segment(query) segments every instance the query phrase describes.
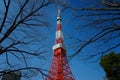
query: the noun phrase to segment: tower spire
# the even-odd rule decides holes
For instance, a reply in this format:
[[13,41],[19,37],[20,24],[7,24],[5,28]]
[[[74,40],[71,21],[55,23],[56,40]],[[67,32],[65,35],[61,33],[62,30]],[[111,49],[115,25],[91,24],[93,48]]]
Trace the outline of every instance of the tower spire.
[[60,9],[58,9],[57,23],[56,38],[56,42],[54,46],[53,45],[53,49],[54,53],[51,67],[48,73],[48,75],[45,80],[74,80],[74,78],[70,69],[69,64],[68,66],[68,61],[66,55],[66,50],[63,39],[62,24],[62,19],[60,13]]
[[58,8],[58,17],[60,17],[60,8]]
[[63,44],[63,38],[62,25],[62,19],[60,15],[60,8],[58,8],[58,12],[57,21],[57,25],[56,38],[56,44],[61,43]]

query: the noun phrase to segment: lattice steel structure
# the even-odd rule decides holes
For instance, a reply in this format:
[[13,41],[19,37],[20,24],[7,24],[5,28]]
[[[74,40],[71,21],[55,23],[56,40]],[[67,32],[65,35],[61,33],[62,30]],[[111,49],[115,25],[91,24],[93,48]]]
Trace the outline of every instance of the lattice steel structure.
[[48,73],[48,75],[45,80],[75,80],[70,69],[69,64],[68,66],[68,61],[66,55],[66,48],[64,44],[63,34],[62,29],[62,24],[61,26],[62,19],[60,15],[60,9],[58,9],[57,24],[56,39],[56,43],[53,47],[53,49],[54,53],[51,67]]

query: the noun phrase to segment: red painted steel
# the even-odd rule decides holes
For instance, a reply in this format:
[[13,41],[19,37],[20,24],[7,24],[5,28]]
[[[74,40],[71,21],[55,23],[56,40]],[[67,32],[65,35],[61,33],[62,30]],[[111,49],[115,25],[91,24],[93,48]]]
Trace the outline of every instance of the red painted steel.
[[[63,49],[63,46],[59,46],[54,49],[54,53],[51,67],[48,73],[48,75],[45,80],[75,80],[70,69],[66,55],[66,51],[64,47]],[[58,16],[58,20],[56,21],[59,21],[59,24],[57,24],[57,31],[55,32],[60,31],[62,32],[62,28],[61,23],[62,19],[61,19],[60,15],[60,11],[59,10]],[[63,42],[63,38],[62,37],[58,37],[57,35],[56,44],[54,45],[60,44],[64,45]],[[59,20],[60,18],[61,20]]]
[[57,24],[57,31],[58,31],[62,30],[61,25],[62,24]]
[[57,48],[59,49],[54,50],[54,54],[52,62],[51,69],[49,70],[47,78],[44,80],[74,80],[74,78],[70,69],[69,64],[68,66],[68,61],[66,55],[66,51],[62,48]]

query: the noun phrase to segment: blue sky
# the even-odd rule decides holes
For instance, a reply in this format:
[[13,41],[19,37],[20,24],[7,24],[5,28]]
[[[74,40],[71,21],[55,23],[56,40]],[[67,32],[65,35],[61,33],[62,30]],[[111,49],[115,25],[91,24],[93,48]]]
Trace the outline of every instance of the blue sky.
[[[98,62],[93,62],[87,61],[82,59],[81,56],[76,56],[78,57],[75,57],[69,61],[69,64],[73,74],[76,80],[102,80],[105,75],[104,71],[103,70],[100,66]],[[72,19],[72,11],[68,10],[67,10],[61,13],[62,17],[62,24],[63,32],[64,36],[65,44],[67,47],[67,55],[71,55],[69,54],[74,53],[74,50],[69,47],[74,44],[71,43],[73,42],[69,42],[73,40],[69,40],[68,37],[69,35],[74,37],[81,36],[81,39],[82,37],[84,41],[84,38],[88,38],[86,37],[89,35],[84,34],[78,35],[75,28],[76,27],[76,23],[79,23],[75,21],[70,20]],[[51,28],[49,29],[48,33],[50,34],[49,37],[51,40],[51,42],[55,42],[55,38],[56,24],[57,12],[58,6],[49,6],[49,8],[46,8],[46,11],[48,15],[49,13],[48,18],[51,24],[50,25]],[[80,7],[80,6],[85,4],[80,3],[79,0],[75,0],[77,1],[72,1],[72,5],[74,5],[78,7]],[[84,23],[81,19],[81,23],[79,24],[83,25]],[[51,49],[54,44],[55,43],[53,43],[49,44],[51,45]],[[50,54],[53,54],[51,50]],[[51,62],[48,64],[51,65]],[[87,36],[85,37],[84,35],[85,35]],[[51,59],[52,61],[52,56]]]
[[[97,44],[101,44],[103,43],[95,42],[94,44],[90,45],[83,49],[81,53],[73,58],[74,59],[70,59],[69,64],[71,68],[73,74],[76,80],[103,80],[105,76],[105,73],[101,66],[100,67],[99,61],[100,60],[96,61],[99,57],[98,55],[97,57],[87,60],[85,60],[84,57],[90,54],[94,54],[94,52],[100,52],[98,51],[103,50],[111,46],[111,42],[106,44],[107,47],[105,47],[97,48],[99,47],[95,45]],[[72,12],[69,8],[61,13],[62,17],[62,24],[64,36],[65,42],[66,47],[67,45],[67,54],[68,56],[75,52],[75,50],[77,49],[73,48],[75,40],[74,39],[70,39],[70,37],[78,38],[82,40],[87,40],[92,36],[99,32],[102,29],[100,28],[94,28],[95,25],[88,28],[81,27],[84,26],[82,25],[88,24],[89,20],[92,20],[98,17],[88,17],[88,22],[86,18],[81,18],[74,20],[73,19],[73,10]],[[46,11],[49,15],[48,14],[48,18],[51,24],[51,27],[49,31],[51,39],[53,39],[52,42],[56,41],[55,40],[56,23],[57,11],[58,6],[48,6],[50,7],[46,9]],[[97,7],[95,8],[102,7],[98,0],[93,2],[93,0],[78,0],[72,1],[74,0],[69,0],[70,4],[75,7],[79,8],[86,7],[95,7],[95,6]],[[89,11],[83,12],[85,11],[81,11],[79,13],[86,14],[93,13]],[[118,42],[119,38],[114,40],[113,39],[112,43],[115,44]],[[119,52],[119,47],[113,50],[116,52]],[[106,16],[101,17],[100,15],[99,19],[104,18],[108,18],[108,16],[104,17]],[[109,26],[109,23],[106,23],[104,24]],[[82,28],[80,29],[76,29],[80,27]],[[55,45],[51,43],[52,44],[51,46]],[[51,64],[51,63],[52,62],[48,63]],[[103,26],[102,24],[101,27]],[[97,26],[99,26],[98,24]]]
[[[57,20],[56,22],[58,6],[56,5],[50,5],[39,11],[45,14],[47,15],[43,18],[46,20],[48,20],[49,24],[49,25],[47,28],[43,26],[37,27],[39,36],[33,35],[30,33],[31,36],[37,37],[37,39],[39,43],[36,45],[28,45],[28,47],[21,47],[21,49],[30,50],[35,50],[39,47],[41,47],[40,50],[45,50],[43,49],[50,50],[46,53],[40,55],[45,56],[45,59],[38,60],[40,59],[36,58],[32,58],[34,57],[32,56],[25,55],[27,56],[29,60],[27,62],[29,66],[38,67],[49,70],[51,65],[53,54],[52,48],[55,43],[55,38],[56,26]],[[91,26],[88,28],[82,26],[86,24],[89,22],[89,18],[90,20],[95,19],[90,17],[89,16],[88,21],[86,18],[74,19],[73,16],[73,11],[69,9],[67,9],[62,12],[61,13],[62,21],[62,25],[64,37],[64,42],[67,48],[67,56],[69,56],[75,52],[76,50],[76,46],[81,46],[76,43],[76,38],[83,40],[87,40],[92,37],[90,36],[92,35],[94,35],[102,28],[94,29],[93,30],[94,26]],[[105,73],[99,64],[99,61],[96,61],[97,57],[87,60],[84,59],[85,56],[98,51],[97,50],[96,44],[98,44],[97,42],[84,48],[80,54],[72,58],[72,59],[68,57],[70,67],[75,78],[75,80],[103,80]],[[101,6],[96,6],[100,4],[97,0],[75,0],[68,0],[72,7],[73,6],[79,8],[93,6],[99,7]],[[15,67],[15,69],[19,68],[24,66],[22,62],[17,62],[17,60],[15,57],[14,59],[12,55],[9,55],[9,59],[11,62],[11,64],[17,63],[16,65],[20,67]],[[23,34],[20,32],[16,31],[15,34],[17,34],[18,40],[23,38],[24,34]],[[31,80],[42,80],[41,75],[38,75],[33,77],[32,76]],[[0,63],[4,63],[6,58],[5,59],[5,55],[4,54],[0,56]],[[0,70],[2,70],[8,68],[10,68],[3,64]],[[17,8],[11,10],[9,15],[13,13],[15,9],[16,13]],[[6,46],[10,43],[10,42],[6,40],[5,44],[2,44]],[[81,11],[80,14],[82,13],[83,14],[89,14],[89,12],[87,12]],[[116,40],[112,42],[114,44],[118,41]],[[1,8],[0,11],[3,11],[4,9],[5,8]],[[119,52],[119,48],[115,50],[117,51],[115,52]],[[106,47],[102,47],[104,48],[100,48],[101,50]],[[27,80],[23,78],[22,78],[22,80]],[[13,5],[12,7],[16,6],[17,5]],[[0,4],[3,6],[3,3]],[[108,46],[111,46],[109,43]],[[21,55],[19,55],[20,57],[21,59]],[[28,39],[25,40],[29,41]],[[30,47],[31,49],[27,48]],[[93,1],[95,2],[93,4]],[[26,32],[28,30],[27,28]],[[31,79],[26,79],[29,80]],[[15,12],[14,14],[16,14]],[[11,15],[10,17],[12,17]],[[106,24],[108,24],[107,22]],[[72,36],[73,38],[71,38]],[[74,37],[75,39],[73,39]],[[118,42],[120,42],[119,40]],[[44,45],[44,49],[43,47]],[[43,43],[45,44],[42,44]],[[96,62],[93,62],[94,61]],[[17,65],[18,64],[20,65]]]

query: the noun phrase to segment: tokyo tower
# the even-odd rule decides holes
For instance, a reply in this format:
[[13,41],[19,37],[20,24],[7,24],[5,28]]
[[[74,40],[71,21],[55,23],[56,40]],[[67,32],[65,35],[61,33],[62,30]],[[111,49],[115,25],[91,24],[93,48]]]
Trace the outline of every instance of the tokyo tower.
[[51,67],[48,73],[48,75],[45,80],[75,80],[70,69],[69,64],[68,66],[68,61],[66,55],[66,48],[64,44],[63,34],[62,29],[62,24],[61,26],[62,22],[62,19],[60,13],[60,9],[58,9],[57,23],[56,38],[56,42],[54,46],[53,47],[53,51],[54,53]]

